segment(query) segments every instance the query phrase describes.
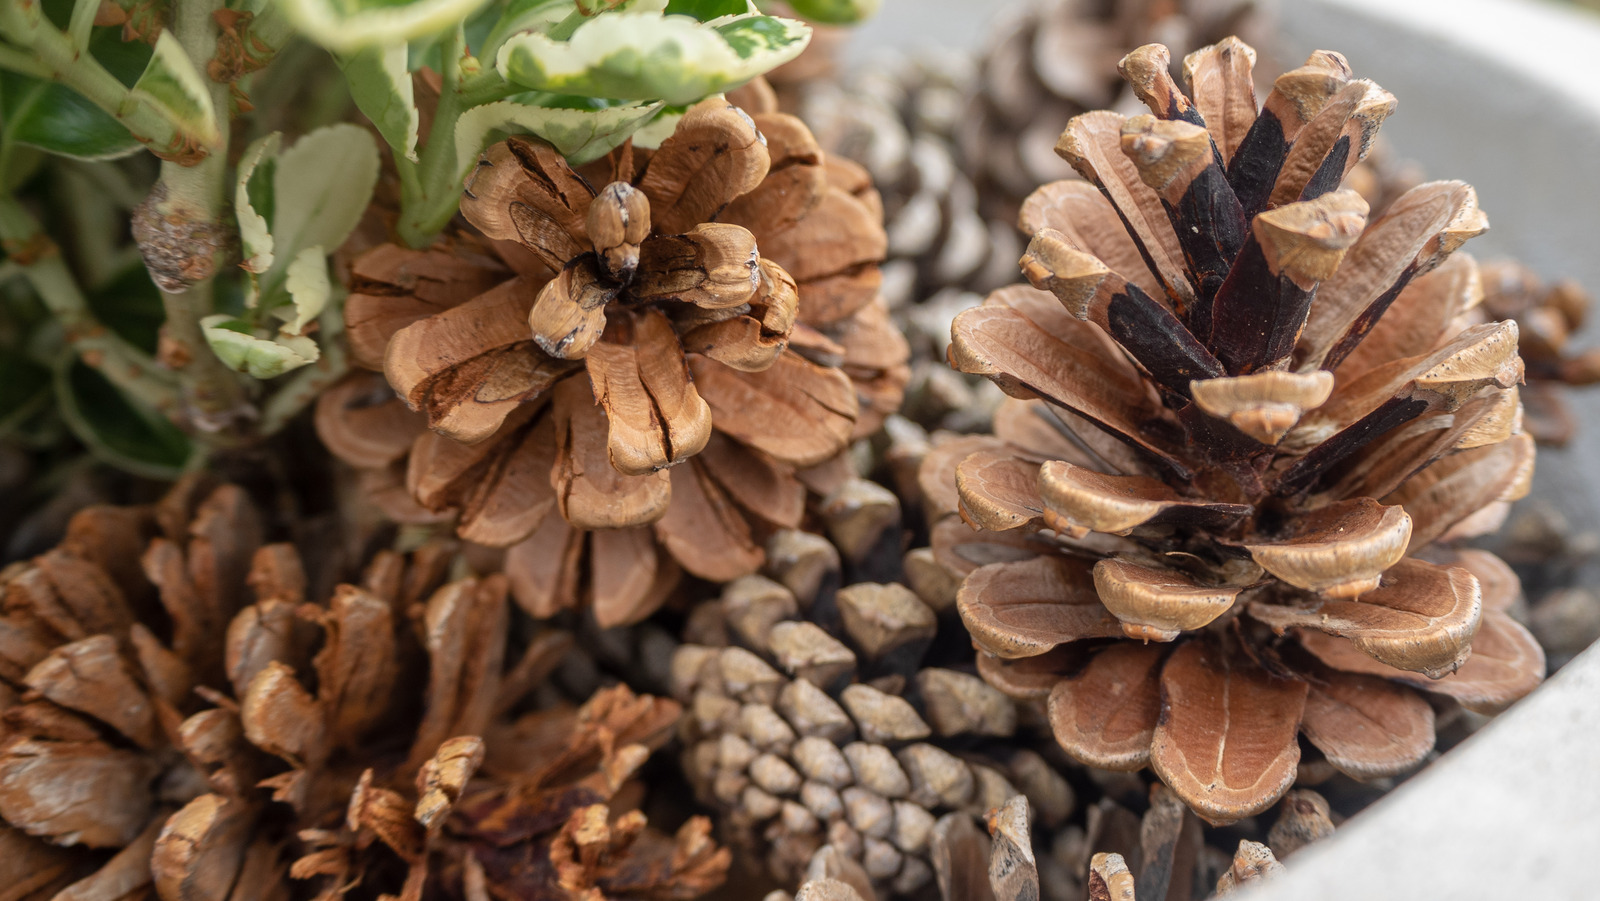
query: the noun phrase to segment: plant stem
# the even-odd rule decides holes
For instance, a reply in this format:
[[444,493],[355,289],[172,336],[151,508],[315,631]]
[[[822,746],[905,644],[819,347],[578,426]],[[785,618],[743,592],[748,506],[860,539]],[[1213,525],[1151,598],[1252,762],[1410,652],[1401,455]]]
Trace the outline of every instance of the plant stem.
[[0,54],[0,65],[28,74],[60,81],[120,121],[134,137],[158,152],[178,152],[189,142],[182,130],[155,106],[132,98],[130,90],[87,53],[80,53],[69,36],[44,19],[38,3],[20,3],[8,0],[0,3],[0,34],[16,44],[33,52],[33,57],[26,59],[10,47]]
[[[197,277],[179,290],[162,290],[166,316],[165,337],[176,351],[173,355],[193,423],[202,433],[217,434],[252,414],[238,377],[210,350],[199,321],[213,311],[215,268],[228,231],[222,221],[226,181],[226,153],[212,153],[190,167],[164,160],[159,180],[148,203],[150,216],[168,235],[202,238],[187,249],[194,259],[180,261],[180,268],[192,265]],[[180,0],[175,5],[173,33],[191,60],[207,61],[215,51],[218,31],[212,14],[222,6],[218,0]],[[216,114],[220,148],[227,148],[229,131],[229,87],[207,80]],[[152,264],[152,272],[164,289],[172,287],[163,281]],[[141,239],[148,265],[152,263],[152,253]]]
[[62,326],[68,343],[85,363],[98,371],[128,397],[170,418],[179,412],[179,395],[172,378],[149,357],[98,322],[62,258],[58,247],[44,234],[38,221],[13,197],[0,194],[0,236],[10,261],[16,264],[52,315]]
[[466,49],[464,30],[458,24],[442,46],[442,82],[440,98],[428,139],[418,165],[419,193],[407,194],[402,184],[402,212],[398,227],[401,238],[412,247],[423,247],[447,224],[455,212],[460,188],[455,182],[459,167],[455,157],[455,130],[457,121],[466,107],[463,103],[461,61]]
[[328,310],[319,319],[322,330],[321,342],[322,356],[314,363],[302,368],[287,379],[264,404],[258,431],[262,436],[269,436],[279,431],[319,396],[321,392],[348,372],[347,356],[342,338],[343,326],[343,309],[341,304],[330,304]]

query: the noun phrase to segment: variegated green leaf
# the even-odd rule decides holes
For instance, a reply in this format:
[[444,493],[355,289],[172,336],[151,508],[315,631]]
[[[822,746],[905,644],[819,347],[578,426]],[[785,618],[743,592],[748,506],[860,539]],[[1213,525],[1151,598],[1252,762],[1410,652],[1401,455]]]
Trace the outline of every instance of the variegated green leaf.
[[231,368],[259,379],[272,378],[316,361],[321,354],[317,345],[309,338],[299,336],[264,339],[253,334],[246,322],[224,314],[205,317],[201,322],[202,329],[208,343],[220,359]]
[[569,40],[560,41],[539,33],[520,34],[506,41],[497,54],[497,70],[511,82],[537,90],[602,98],[641,100],[660,99],[670,104],[686,104],[739,85],[799,55],[810,39],[810,27],[796,21],[760,15],[729,17],[702,23],[690,17],[623,12],[595,16],[577,27]]
[[797,15],[807,20],[824,24],[847,25],[858,23],[876,14],[880,6],[881,0],[788,0],[787,5]]
[[412,81],[408,66],[408,46],[398,41],[390,45],[367,47],[341,57],[340,63],[353,98],[357,106],[375,126],[395,153],[414,162],[418,159],[417,152],[419,113],[415,104]]
[[378,177],[379,159],[376,144],[365,129],[351,124],[339,124],[318,129],[304,136],[278,157],[273,181],[274,207],[272,230],[276,256],[282,261],[294,259],[304,248],[316,245],[326,248],[337,248],[355,227],[367,205]]
[[292,300],[291,312],[285,312],[286,321],[280,331],[287,336],[299,335],[308,323],[316,319],[325,308],[331,292],[325,251],[320,245],[314,245],[299,252],[287,268],[285,286]]
[[506,6],[477,51],[478,58],[493,59],[499,48],[508,38],[519,33],[533,31],[548,32],[573,10],[572,0],[513,0]]
[[651,120],[637,129],[631,136],[635,147],[647,149],[657,149],[663,141],[674,133],[688,106],[671,106],[661,108]]
[[238,166],[235,190],[235,209],[239,224],[243,259],[239,266],[250,273],[259,275],[272,267],[274,243],[267,219],[255,209],[250,200],[249,185],[251,179],[262,159],[277,155],[280,143],[280,133],[274,132],[253,142],[246,150]]
[[149,63],[129,94],[125,104],[147,103],[163,111],[166,118],[177,126],[189,140],[202,147],[213,148],[220,142],[220,130],[205,77],[199,72],[170,30],[164,30],[159,36]]
[[478,156],[496,137],[497,133],[533,134],[549,142],[574,164],[581,164],[600,157],[622,143],[640,124],[649,120],[661,108],[659,103],[630,104],[602,109],[587,110],[531,106],[510,101],[501,101],[470,109],[457,120],[455,142],[459,180],[463,179]]
[[485,0],[350,0],[280,0],[281,7],[295,28],[314,41],[335,52],[350,53],[367,47],[390,46],[449,28],[465,20],[485,4]]

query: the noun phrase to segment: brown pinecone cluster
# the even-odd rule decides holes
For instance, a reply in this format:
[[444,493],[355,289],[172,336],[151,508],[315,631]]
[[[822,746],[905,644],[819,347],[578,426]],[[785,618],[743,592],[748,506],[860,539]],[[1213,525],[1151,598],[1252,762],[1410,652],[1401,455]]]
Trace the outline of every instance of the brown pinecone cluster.
[[861,867],[880,895],[910,896],[933,886],[940,864],[938,835],[965,828],[1021,790],[1043,823],[1058,825],[1073,811],[1073,790],[1045,758],[1026,747],[1015,702],[971,672],[972,652],[965,641],[955,642],[950,667],[931,665],[930,652],[940,629],[933,608],[902,584],[858,582],[840,588],[840,556],[826,539],[798,531],[774,535],[764,575],[750,575],[725,586],[719,601],[700,607],[674,660],[674,692],[688,708],[682,731],[685,770],[702,801],[722,811],[727,839],[782,884],[795,885],[818,850],[829,848]]
[[1482,308],[1484,318],[1515,320],[1519,327],[1519,349],[1525,364],[1527,383],[1522,390],[1526,429],[1538,442],[1561,447],[1573,440],[1577,426],[1565,393],[1569,387],[1589,386],[1600,382],[1600,349],[1574,350],[1570,344],[1572,336],[1583,327],[1593,300],[1579,284],[1567,279],[1548,285],[1526,266],[1507,259],[1484,264],[1480,271],[1484,296]]
[[721,883],[730,855],[710,841],[708,821],[691,818],[673,838],[649,830],[637,808],[644,792],[632,775],[671,734],[681,708],[621,687],[599,692],[582,708],[522,709],[522,698],[552,665],[548,635],[518,645],[507,640],[512,609],[503,576],[450,579],[460,564],[449,545],[428,544],[405,556],[385,551],[370,560],[359,583],[341,585],[326,599],[307,596],[307,574],[293,545],[264,543],[261,520],[240,489],[189,478],[152,508],[90,508],[75,517],[63,545],[0,575],[0,866],[8,898],[286,899],[300,897],[690,898]]
[[353,261],[346,315],[353,358],[368,369],[322,396],[318,430],[334,454],[363,470],[374,499],[403,522],[454,518],[459,536],[481,544],[508,548],[505,567],[517,602],[536,617],[587,604],[602,626],[639,622],[659,606],[682,572],[722,582],[758,569],[766,535],[800,524],[807,501],[801,471],[830,460],[897,408],[907,377],[907,350],[878,295],[884,243],[879,199],[861,167],[822,152],[799,119],[775,112],[770,90],[750,90],[748,113],[717,97],[691,108],[658,150],[624,147],[578,170],[542,141],[515,138],[491,148],[468,181],[462,212],[471,225],[423,250],[380,245]]
[[[1475,320],[1477,266],[1456,248],[1488,226],[1470,186],[1454,181],[1415,186],[1373,218],[1360,194],[1340,187],[1396,101],[1371,81],[1354,78],[1343,56],[1322,50],[1278,80],[1258,110],[1251,48],[1230,38],[1184,59],[1191,95],[1172,82],[1167,48],[1151,44],[1126,56],[1119,67],[1153,114],[1086,113],[1071,120],[1056,148],[1082,177],[1039,188],[1021,212],[1031,242],[1021,264],[1031,286],[1002,289],[956,319],[950,356],[957,368],[990,377],[1017,401],[954,467],[959,515],[980,532],[945,540],[967,571],[957,603],[996,683],[1024,696],[1047,696],[1055,736],[1077,759],[1114,770],[1151,766],[1175,793],[1210,822],[1229,822],[1268,808],[1295,781],[1301,735],[1338,769],[1364,778],[1399,772],[1418,763],[1434,744],[1433,710],[1416,688],[1486,712],[1500,709],[1538,684],[1545,668],[1538,644],[1505,612],[1521,591],[1511,570],[1491,556],[1438,543],[1493,528],[1531,479],[1534,441],[1521,429],[1517,322]],[[948,478],[955,450],[929,455],[932,483]]]
[[1257,33],[1267,31],[1266,15],[1253,0],[1035,0],[1015,7],[993,30],[980,62],[976,89],[954,132],[962,167],[976,182],[986,219],[1014,223],[1022,202],[1039,186],[1071,175],[1071,169],[1053,152],[1057,138],[1072,116],[1103,108],[1134,110],[1139,102],[1115,74],[1117,59],[1135,48],[1153,42],[1169,46],[1178,60],[1190,51],[1239,33],[1258,43]]

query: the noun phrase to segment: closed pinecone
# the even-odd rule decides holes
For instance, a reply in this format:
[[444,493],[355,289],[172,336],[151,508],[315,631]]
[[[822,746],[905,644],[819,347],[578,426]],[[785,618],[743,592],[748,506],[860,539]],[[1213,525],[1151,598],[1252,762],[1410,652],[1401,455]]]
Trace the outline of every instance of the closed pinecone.
[[693,819],[674,840],[646,831],[629,777],[674,728],[679,705],[610,688],[584,706],[521,712],[521,701],[563,642],[539,635],[512,654],[505,639],[510,608],[503,576],[445,582],[457,559],[448,545],[430,544],[407,556],[381,551],[369,563],[359,585],[341,584],[327,600],[307,598],[307,573],[290,544],[264,544],[259,518],[239,488],[189,479],[151,508],[91,508],[75,517],[63,546],[5,571],[0,599],[0,870],[11,898],[158,896],[166,901],[335,897],[470,895],[474,885],[516,897],[574,899],[597,887],[610,897],[695,896],[720,882],[729,858],[708,839],[709,822]]
[[1057,138],[1071,117],[1100,108],[1132,109],[1138,103],[1114,73],[1115,61],[1136,47],[1155,41],[1169,46],[1180,61],[1187,52],[1234,34],[1268,32],[1266,17],[1253,0],[1032,0],[1013,9],[994,29],[980,61],[975,90],[956,131],[963,171],[970,173],[983,200],[982,214],[991,220],[1015,223],[1022,201],[1038,186],[1069,176],[1071,171],[1053,151]]
[[868,169],[884,203],[888,254],[883,266],[883,296],[910,343],[912,370],[905,414],[928,428],[986,429],[996,393],[988,384],[950,371],[944,360],[951,320],[957,312],[979,302],[983,293],[1012,281],[1022,244],[1013,221],[987,220],[980,215],[978,193],[958,162],[952,136],[972,80],[971,59],[954,52],[877,60],[843,76],[813,81],[805,86],[795,108],[813,129],[826,152],[848,158]]
[[970,672],[972,653],[966,642],[954,642],[949,669],[924,659],[939,630],[939,618],[925,602],[898,583],[857,583],[838,589],[839,556],[824,538],[790,531],[772,539],[768,576],[749,576],[726,585],[720,601],[700,608],[674,661],[675,694],[686,704],[684,766],[701,799],[720,810],[727,837],[782,884],[794,887],[816,850],[827,846],[862,866],[881,896],[912,894],[932,884],[936,866],[929,837],[943,815],[980,817],[1022,789],[1043,821],[1057,824],[1072,810],[1071,788],[1039,754],[1016,746],[1016,704]]
[[491,148],[471,180],[462,212],[488,239],[462,232],[419,251],[380,245],[355,261],[346,315],[355,362],[383,373],[398,401],[374,374],[357,374],[321,397],[318,432],[334,453],[364,471],[375,500],[406,521],[455,517],[458,535],[479,543],[509,548],[505,566],[518,602],[536,617],[587,604],[602,627],[637,622],[656,610],[683,571],[715,581],[731,579],[759,568],[765,535],[801,521],[806,492],[795,471],[829,460],[899,405],[907,352],[877,295],[883,240],[877,197],[861,168],[823,155],[800,120],[765,109],[747,114],[717,99],[693,107],[657,151],[624,147],[578,171],[541,141],[514,139]]
[[[1086,180],[1048,184],[1030,198],[1021,218],[1033,236],[1022,267],[1034,287],[1004,289],[956,319],[951,356],[958,369],[988,375],[1017,400],[997,417],[996,439],[973,438],[962,461],[937,447],[923,464],[959,488],[954,510],[984,533],[934,533],[934,550],[965,575],[957,604],[994,682],[1026,696],[1047,696],[1056,737],[1074,757],[1105,768],[1150,767],[1205,819],[1226,823],[1265,809],[1294,782],[1301,733],[1337,768],[1364,778],[1398,772],[1420,761],[1433,745],[1433,710],[1414,688],[1452,697],[1471,710],[1497,711],[1536,686],[1545,669],[1537,643],[1505,612],[1521,592],[1514,574],[1492,555],[1428,545],[1492,528],[1531,478],[1533,442],[1520,428],[1515,321],[1461,325],[1477,280],[1471,258],[1450,252],[1487,226],[1470,187],[1455,181],[1418,185],[1369,222],[1365,200],[1338,185],[1395,100],[1371,82],[1353,79],[1342,55],[1321,51],[1279,80],[1257,114],[1249,48],[1233,38],[1191,55],[1192,101],[1171,82],[1165,48],[1151,44],[1120,64],[1156,116],[1093,112],[1073,119],[1059,147]],[[1382,738],[1354,725],[1364,716],[1392,724]]]
[[1527,384],[1522,389],[1526,429],[1538,442],[1561,447],[1570,442],[1577,429],[1566,395],[1569,387],[1588,386],[1600,381],[1600,349],[1574,350],[1570,339],[1583,327],[1592,301],[1588,293],[1571,279],[1547,284],[1529,268],[1517,262],[1501,260],[1484,264],[1480,270],[1484,294],[1481,316],[1491,319],[1514,319],[1519,325],[1519,348],[1526,367]]
[[[979,830],[972,816],[962,813],[946,814],[931,827],[929,855],[936,873],[941,901],[1038,901],[1041,885],[1031,842],[1029,800],[1017,794],[985,816],[989,837]],[[794,896],[780,889],[767,895],[764,901],[877,901],[881,894],[861,865],[832,846],[823,846],[808,861],[800,886]]]

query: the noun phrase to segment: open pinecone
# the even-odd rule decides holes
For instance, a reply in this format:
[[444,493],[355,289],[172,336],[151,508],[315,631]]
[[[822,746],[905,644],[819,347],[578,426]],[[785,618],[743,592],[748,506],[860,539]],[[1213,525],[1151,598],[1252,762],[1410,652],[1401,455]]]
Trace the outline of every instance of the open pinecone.
[[721,582],[757,569],[766,533],[800,523],[806,495],[795,471],[826,461],[896,408],[906,379],[906,349],[876,295],[884,240],[877,197],[861,168],[821,154],[800,120],[763,109],[750,115],[717,98],[694,106],[656,152],[625,146],[578,172],[542,141],[515,139],[492,147],[469,182],[463,213],[488,239],[462,231],[420,252],[383,244],[355,260],[346,315],[355,362],[383,371],[399,402],[374,375],[355,375],[319,400],[318,430],[334,454],[367,471],[374,497],[399,518],[416,521],[455,515],[461,537],[510,550],[505,565],[517,600],[537,618],[587,602],[602,626],[636,622],[657,608],[681,571]]
[[327,600],[309,601],[306,573],[290,544],[263,544],[260,521],[240,489],[188,480],[154,508],[91,508],[76,516],[63,546],[7,570],[0,587],[0,866],[8,899],[160,897],[169,901],[397,896],[408,901],[432,895],[542,898],[695,896],[720,883],[730,860],[708,839],[709,822],[691,819],[674,840],[646,831],[630,776],[670,734],[681,710],[674,702],[633,695],[624,688],[602,691],[582,709],[517,710],[559,643],[539,637],[511,656],[506,636],[510,606],[503,576],[444,582],[456,558],[447,546],[427,545],[407,557],[383,551],[370,562],[360,585],[340,585]]
[[1527,384],[1522,390],[1526,429],[1537,441],[1555,446],[1567,445],[1574,436],[1577,426],[1565,395],[1567,387],[1588,386],[1600,382],[1600,348],[1574,352],[1569,341],[1583,325],[1591,305],[1591,296],[1570,279],[1546,285],[1530,268],[1513,261],[1494,261],[1480,268],[1484,293],[1483,314],[1490,319],[1513,319],[1519,324],[1519,351],[1526,365]]
[[673,663],[675,692],[689,708],[682,730],[685,769],[701,800],[721,810],[727,839],[784,886],[795,886],[818,848],[829,847],[864,868],[879,896],[914,894],[931,885],[939,866],[932,834],[943,816],[980,817],[1022,789],[1043,822],[1057,825],[1073,810],[1072,789],[1043,757],[1019,744],[1016,704],[971,672],[973,655],[966,641],[952,643],[948,661],[927,659],[940,628],[936,612],[902,584],[859,582],[839,589],[840,556],[824,538],[793,530],[773,536],[766,575],[751,575],[726,585],[719,601],[698,608]]
[[[1265,809],[1294,782],[1301,733],[1339,769],[1367,778],[1415,765],[1433,745],[1433,710],[1411,687],[1451,696],[1474,710],[1497,710],[1529,691],[1544,674],[1538,644],[1504,612],[1520,592],[1514,574],[1489,554],[1424,549],[1436,540],[1490,529],[1531,478],[1534,442],[1520,430],[1516,322],[1464,323],[1477,283],[1471,258],[1450,252],[1487,226],[1469,185],[1437,181],[1413,188],[1370,222],[1361,196],[1338,186],[1395,102],[1381,87],[1352,77],[1344,57],[1324,50],[1279,78],[1258,114],[1248,46],[1229,38],[1186,59],[1193,100],[1171,82],[1166,48],[1154,44],[1131,53],[1120,65],[1155,115],[1081,114],[1065,130],[1058,148],[1086,180],[1047,184],[1028,200],[1021,218],[1033,237],[1022,264],[1033,287],[1003,289],[956,319],[950,356],[955,367],[990,377],[1017,400],[997,418],[997,439],[971,438],[954,474],[961,516],[985,534],[942,538],[952,565],[967,569],[957,607],[980,647],[1017,665],[984,662],[994,681],[1026,694],[1047,690],[1056,737],[1073,756],[1104,768],[1149,766],[1204,818],[1224,823]],[[934,449],[927,483],[949,479],[954,450]],[[992,544],[986,559],[970,546]]]

